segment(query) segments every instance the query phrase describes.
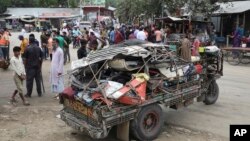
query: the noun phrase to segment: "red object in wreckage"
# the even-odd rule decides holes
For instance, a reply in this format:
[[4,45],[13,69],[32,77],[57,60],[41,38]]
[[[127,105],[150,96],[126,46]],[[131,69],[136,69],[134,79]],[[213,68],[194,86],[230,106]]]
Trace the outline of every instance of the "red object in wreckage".
[[100,100],[108,105],[112,105],[112,102],[111,101],[107,99],[105,101],[105,99],[101,93],[95,92],[97,93],[93,93],[91,96],[92,99],[95,100]]
[[74,93],[75,95],[76,91],[74,91],[72,87],[68,87],[65,89],[64,90],[62,93],[62,96],[64,97],[68,97],[66,98],[73,100],[74,98]]
[[195,65],[196,72],[197,74],[201,74],[203,70],[203,66],[199,64]]
[[121,103],[129,105],[136,105],[140,104],[144,102],[146,98],[146,83],[147,85],[146,81],[142,82],[139,81],[135,79],[133,80],[126,85],[121,89],[119,90],[122,94],[123,93],[125,94],[120,98],[117,100]]

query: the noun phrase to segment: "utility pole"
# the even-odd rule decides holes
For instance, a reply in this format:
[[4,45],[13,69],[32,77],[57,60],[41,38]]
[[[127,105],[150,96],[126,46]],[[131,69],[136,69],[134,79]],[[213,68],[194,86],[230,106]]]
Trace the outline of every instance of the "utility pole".
[[164,25],[164,21],[163,18],[164,14],[165,4],[163,0],[161,4],[162,10],[161,16],[162,18],[162,25],[161,23],[162,29]]

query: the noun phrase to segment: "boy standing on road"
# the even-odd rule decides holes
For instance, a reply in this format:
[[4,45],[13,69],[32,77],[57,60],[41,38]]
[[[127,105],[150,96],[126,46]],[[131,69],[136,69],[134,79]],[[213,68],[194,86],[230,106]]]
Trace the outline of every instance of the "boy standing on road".
[[10,102],[13,104],[16,102],[17,102],[15,98],[16,94],[19,93],[19,95],[21,98],[23,102],[23,105],[27,106],[30,105],[28,101],[26,101],[23,95],[23,81],[25,80],[26,76],[26,75],[23,62],[21,56],[20,57],[21,48],[16,46],[16,47],[13,48],[14,56],[11,58],[10,63],[11,66],[14,71],[14,81],[17,89],[14,92],[11,98]]
[[87,57],[87,50],[86,49],[87,41],[83,39],[82,41],[81,39],[81,46],[78,50],[77,53],[78,59],[83,59],[81,58]]

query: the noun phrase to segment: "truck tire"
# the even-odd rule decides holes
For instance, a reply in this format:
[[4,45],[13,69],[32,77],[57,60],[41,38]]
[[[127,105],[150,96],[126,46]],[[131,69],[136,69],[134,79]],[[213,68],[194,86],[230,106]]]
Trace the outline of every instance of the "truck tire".
[[131,133],[139,140],[144,141],[151,141],[157,138],[161,131],[162,127],[164,123],[163,115],[161,107],[157,104],[153,104],[148,106],[143,107],[137,115],[135,119],[131,121],[130,128]]
[[217,100],[219,95],[219,87],[215,80],[213,80],[209,85],[207,93],[205,95],[205,100],[203,101],[206,105],[210,105],[214,104]]

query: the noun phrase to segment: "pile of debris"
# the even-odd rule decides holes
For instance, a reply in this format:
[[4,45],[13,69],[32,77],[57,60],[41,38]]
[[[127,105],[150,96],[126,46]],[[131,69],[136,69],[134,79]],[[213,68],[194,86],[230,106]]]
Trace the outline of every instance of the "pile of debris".
[[210,51],[211,47],[206,49],[197,60],[196,56],[193,62],[188,62],[178,57],[178,53],[176,51],[172,51],[168,46],[135,40],[133,41],[129,41],[119,45],[97,51],[95,53],[89,54],[86,58],[72,62],[72,69],[69,73],[71,82],[71,87],[65,89],[63,96],[72,99],[77,100],[87,106],[92,107],[97,107],[101,105],[115,106],[116,105],[138,105],[143,103],[157,95],[169,93],[174,94],[174,90],[178,90],[178,85],[184,83],[194,81],[202,81],[200,76],[206,73],[217,73],[219,72],[214,72],[221,62],[215,62],[220,55],[220,50],[216,50]]

